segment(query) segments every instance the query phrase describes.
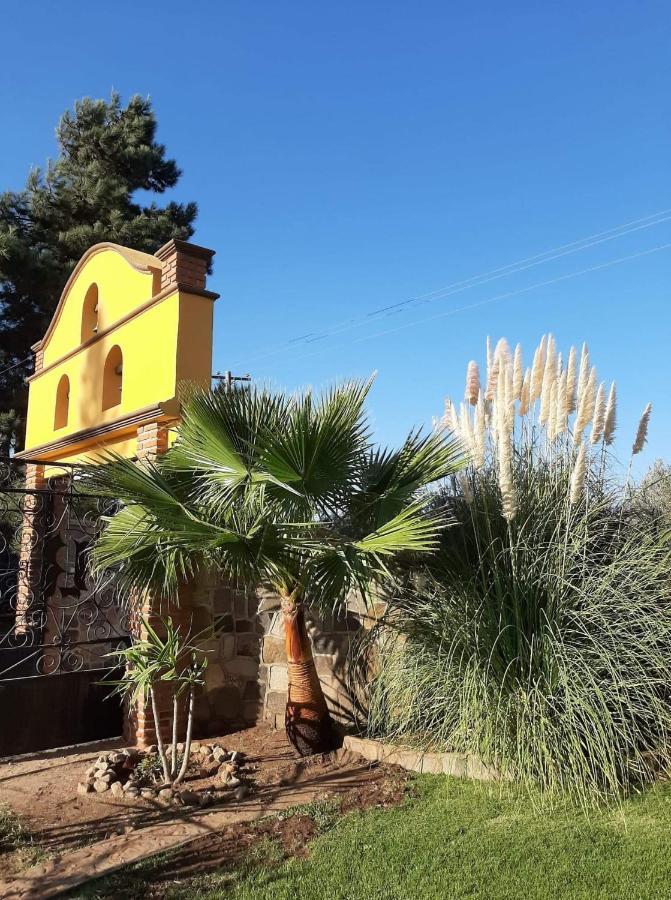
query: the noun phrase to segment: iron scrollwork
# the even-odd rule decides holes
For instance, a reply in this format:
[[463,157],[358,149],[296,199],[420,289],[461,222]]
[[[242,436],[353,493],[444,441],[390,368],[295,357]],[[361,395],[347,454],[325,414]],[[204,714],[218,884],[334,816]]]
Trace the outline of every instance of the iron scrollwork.
[[114,508],[108,499],[89,494],[76,466],[48,466],[48,479],[34,486],[25,482],[25,466],[16,460],[0,460],[0,682],[17,678],[38,677],[85,670],[110,670],[115,664],[108,654],[127,644],[130,627],[128,606],[112,580],[92,577],[88,564],[91,545],[99,530],[101,517]]

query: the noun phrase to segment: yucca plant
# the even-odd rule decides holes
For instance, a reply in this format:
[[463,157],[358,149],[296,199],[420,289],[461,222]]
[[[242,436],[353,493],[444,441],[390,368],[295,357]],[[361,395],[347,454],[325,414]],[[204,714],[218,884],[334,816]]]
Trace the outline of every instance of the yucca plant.
[[[154,719],[158,752],[165,782],[175,786],[183,781],[189,764],[191,748],[196,687],[203,684],[203,672],[207,665],[207,659],[190,640],[175,627],[171,617],[157,620],[154,628],[147,619],[142,619],[141,634],[133,639],[131,645],[108,654],[115,657],[118,663],[125,666],[124,677],[113,683],[115,687],[114,693],[127,697],[130,703],[140,702],[144,707],[150,701]],[[156,694],[161,687],[168,688],[172,695],[172,742],[168,756],[159,725],[159,706]],[[181,697],[187,693],[187,722],[184,752],[180,762],[177,751],[178,719]]]
[[142,597],[147,590],[168,600],[178,600],[180,587],[204,572],[215,572],[239,584],[262,586],[279,596],[284,621],[289,682],[286,722],[288,737],[300,754],[331,750],[338,742],[315,668],[305,622],[306,606],[331,612],[343,608],[352,589],[368,601],[377,587],[392,578],[396,557],[407,551],[418,553],[434,550],[447,519],[441,510],[429,511],[428,486],[454,473],[464,461],[458,444],[443,433],[410,434],[399,451],[384,450],[373,447],[363,407],[371,381],[336,386],[316,399],[310,391],[292,396],[263,389],[196,391],[184,404],[175,445],[154,464],[115,459],[90,471],[95,488],[121,500],[120,512],[108,518],[93,551],[94,566],[114,571],[133,597]]
[[[651,779],[669,762],[671,729],[671,560],[668,545],[632,511],[629,490],[615,476],[612,452],[616,420],[615,387],[600,389],[585,347],[578,367],[576,351],[571,349],[565,366],[550,337],[536,350],[533,366],[524,373],[519,346],[513,355],[504,341],[488,353],[487,380],[481,387],[476,363],[469,364],[465,402],[458,413],[448,400],[442,425],[455,431],[470,450],[471,462],[443,493],[440,503],[459,524],[442,535],[440,551],[389,598],[388,614],[374,634],[379,670],[370,690],[370,730],[402,741],[476,754],[508,776],[541,786],[548,793],[571,791],[584,799],[609,796]],[[649,416],[647,408],[632,449],[635,454],[643,447]]]

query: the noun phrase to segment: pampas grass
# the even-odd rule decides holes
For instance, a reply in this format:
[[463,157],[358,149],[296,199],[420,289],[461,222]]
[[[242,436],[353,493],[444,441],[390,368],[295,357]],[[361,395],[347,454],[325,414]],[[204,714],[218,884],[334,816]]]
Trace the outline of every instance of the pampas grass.
[[616,387],[615,382],[611,382],[608,399],[606,407],[604,429],[604,441],[606,446],[611,446],[614,440],[617,423],[617,406]]
[[480,382],[478,365],[475,361],[471,360],[468,365],[466,380],[465,394],[464,399],[473,406],[477,404],[480,391]]
[[[481,394],[464,433],[472,435],[473,455],[469,468],[447,486],[435,503],[457,524],[444,532],[441,548],[422,571],[412,570],[388,599],[387,614],[367,636],[377,650],[378,667],[370,685],[369,733],[427,749],[472,753],[518,782],[541,787],[546,798],[568,792],[589,805],[652,781],[671,761],[671,551],[633,511],[627,488],[611,476],[609,446],[615,433],[615,386],[596,389],[596,375],[585,344],[576,381],[574,349],[562,371],[554,341],[543,339],[515,397],[515,367],[498,345],[491,366],[498,364],[496,390],[488,400]],[[545,424],[539,414],[538,377],[541,367],[549,400]],[[639,453],[645,441],[650,415],[649,405],[644,411],[633,448]],[[591,439],[575,438],[577,428],[593,420]]]
[[597,444],[602,438],[604,433],[606,414],[606,403],[604,382],[600,382],[596,397],[590,441],[593,444]]
[[641,452],[646,442],[652,406],[652,404],[648,403],[643,412],[639,422],[635,439],[632,449],[632,456]]

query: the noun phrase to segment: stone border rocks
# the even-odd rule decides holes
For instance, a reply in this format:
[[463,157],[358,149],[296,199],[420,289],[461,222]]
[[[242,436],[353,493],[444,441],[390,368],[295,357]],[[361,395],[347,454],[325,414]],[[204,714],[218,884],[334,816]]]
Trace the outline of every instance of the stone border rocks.
[[347,735],[344,739],[343,748],[359,754],[370,761],[378,761],[393,765],[397,765],[407,770],[423,774],[445,774],[455,777],[483,781],[498,781],[502,778],[497,771],[485,765],[478,756],[446,752],[423,752],[386,743],[377,740]]

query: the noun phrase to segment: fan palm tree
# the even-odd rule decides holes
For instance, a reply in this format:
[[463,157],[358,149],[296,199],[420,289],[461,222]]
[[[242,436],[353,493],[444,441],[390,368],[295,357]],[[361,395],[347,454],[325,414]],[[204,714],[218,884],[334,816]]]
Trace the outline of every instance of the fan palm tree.
[[464,462],[460,446],[443,434],[411,433],[398,451],[373,448],[363,406],[372,381],[338,385],[316,399],[309,391],[293,397],[261,388],[193,392],[184,403],[177,439],[168,452],[153,463],[114,458],[90,472],[96,489],[120,500],[119,512],[107,518],[91,557],[97,570],[113,570],[133,597],[146,591],[172,601],[178,598],[180,584],[213,570],[236,583],[266,587],[279,596],[284,623],[289,681],[286,723],[288,738],[300,754],[326,752],[338,743],[317,674],[305,622],[306,607],[342,612],[353,589],[369,602],[374,589],[393,578],[394,564],[401,553],[431,551],[447,521],[440,511],[429,512],[427,486],[453,473]]

